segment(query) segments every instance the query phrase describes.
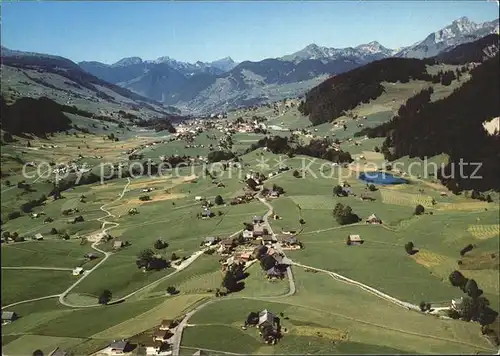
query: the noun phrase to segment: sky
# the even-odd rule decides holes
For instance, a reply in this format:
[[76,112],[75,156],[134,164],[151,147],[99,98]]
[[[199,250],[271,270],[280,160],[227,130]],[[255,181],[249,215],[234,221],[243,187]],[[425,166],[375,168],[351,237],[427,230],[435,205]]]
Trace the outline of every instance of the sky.
[[167,56],[183,62],[210,61],[229,56],[238,62],[246,60],[257,61],[293,53],[312,43],[335,48],[354,46],[376,40],[386,47],[395,49],[413,44],[464,15],[476,23],[498,19],[499,4],[489,1],[396,1],[355,0],[351,1],[238,1],[184,1],[97,1],[79,2],[63,1],[57,2],[27,1],[1,2],[1,45],[11,49],[60,55],[76,62],[90,60],[111,64],[125,57],[139,56],[144,60]]

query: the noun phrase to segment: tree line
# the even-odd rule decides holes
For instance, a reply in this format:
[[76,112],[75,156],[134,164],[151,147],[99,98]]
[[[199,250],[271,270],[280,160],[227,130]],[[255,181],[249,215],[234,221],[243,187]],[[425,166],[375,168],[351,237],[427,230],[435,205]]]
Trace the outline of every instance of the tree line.
[[[386,137],[380,149],[386,159],[391,161],[406,155],[423,158],[445,153],[449,155],[449,162],[442,170],[438,170],[437,177],[452,191],[457,193],[463,190],[472,190],[483,191],[491,189],[499,190],[498,177],[500,173],[499,159],[500,135],[489,135],[483,127],[484,122],[500,116],[499,89],[499,54],[471,71],[471,79],[458,88],[448,97],[432,102],[430,100],[432,88],[425,89],[408,100],[399,110],[397,115],[388,122],[371,129],[366,129],[361,132],[369,137]],[[466,162],[462,169],[460,174],[460,162]]]

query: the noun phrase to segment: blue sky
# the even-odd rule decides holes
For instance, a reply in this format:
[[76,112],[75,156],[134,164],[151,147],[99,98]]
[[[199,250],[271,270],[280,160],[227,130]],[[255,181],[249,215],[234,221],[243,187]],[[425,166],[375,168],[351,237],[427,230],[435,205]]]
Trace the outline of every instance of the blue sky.
[[357,0],[351,1],[309,1],[305,2],[281,1],[199,2],[195,1],[179,2],[122,2],[116,1],[100,2],[2,2],[2,45],[12,49],[61,55],[74,61],[93,60],[111,64],[125,57],[138,56],[144,59],[155,59],[161,56],[167,56],[184,61],[210,61],[229,56],[238,61],[277,57],[297,51],[311,43],[331,47],[347,47],[376,40],[386,47],[396,48],[412,44],[464,15],[474,22],[490,21],[498,17],[498,5],[494,2],[478,1],[392,1]]

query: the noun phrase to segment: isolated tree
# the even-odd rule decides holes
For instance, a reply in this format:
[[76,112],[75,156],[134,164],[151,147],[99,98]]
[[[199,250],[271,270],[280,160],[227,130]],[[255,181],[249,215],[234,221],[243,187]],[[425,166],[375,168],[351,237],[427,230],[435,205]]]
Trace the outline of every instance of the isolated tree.
[[219,195],[217,195],[214,200],[215,204],[218,205],[222,205],[224,202],[223,198]]
[[409,254],[413,254],[414,252],[414,243],[410,241],[411,242],[406,243],[404,247],[406,252]]
[[472,298],[474,299],[478,297],[482,294],[482,291],[479,289],[477,284],[474,279],[469,279],[466,283],[464,289],[467,294]]
[[464,286],[467,280],[463,275],[462,273],[456,270],[449,275],[449,280],[452,285],[456,287],[459,287]]
[[50,234],[54,235],[58,234],[58,232],[56,228],[52,228],[50,231]]
[[305,220],[301,218],[299,221],[299,224],[304,225],[305,224]]
[[14,141],[12,136],[11,133],[7,132],[4,132],[3,135],[3,141],[6,143],[10,143]]
[[419,307],[422,312],[426,311],[426,306],[427,306],[426,302],[422,301],[419,303]]
[[144,267],[147,268],[154,257],[154,252],[150,249],[146,249],[141,251],[138,255],[136,262],[137,267],[140,268]]
[[32,356],[44,356],[44,354],[42,350],[38,349],[34,351],[33,350]]
[[333,194],[337,196],[340,196],[342,194],[343,190],[341,186],[340,185],[336,185],[333,189]]
[[232,292],[232,291],[236,291],[238,286],[237,280],[235,276],[231,271],[227,271],[223,278],[222,285],[224,287],[229,291]]
[[375,185],[374,184],[370,184],[368,187],[370,191],[377,191],[377,189]]
[[171,295],[176,293],[176,288],[173,286],[168,286],[166,290],[168,294],[170,294]]
[[425,212],[425,208],[420,204],[418,204],[415,209],[415,210],[414,214],[416,215],[420,215],[424,213]]
[[98,299],[98,303],[103,305],[108,304],[112,297],[112,295],[111,291],[107,290],[105,290],[99,295]]
[[171,261],[177,260],[179,257],[174,253],[172,253],[171,257]]
[[486,198],[486,201],[489,203],[493,202],[493,200],[490,194],[488,194]]
[[8,187],[12,186],[11,185],[11,182],[8,180],[7,180],[3,183]]
[[296,170],[293,171],[293,176],[296,178],[300,178],[300,173]]
[[166,242],[159,239],[155,241],[154,245],[155,249],[163,249],[167,247],[168,247],[168,243],[166,243]]

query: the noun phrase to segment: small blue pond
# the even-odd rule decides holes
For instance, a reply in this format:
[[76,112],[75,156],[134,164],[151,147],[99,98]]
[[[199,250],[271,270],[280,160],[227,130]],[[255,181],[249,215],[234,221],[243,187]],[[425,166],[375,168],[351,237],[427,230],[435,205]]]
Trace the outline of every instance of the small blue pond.
[[409,181],[403,178],[397,177],[389,173],[383,172],[367,172],[359,174],[359,179],[367,183],[370,183],[384,185],[405,184]]

